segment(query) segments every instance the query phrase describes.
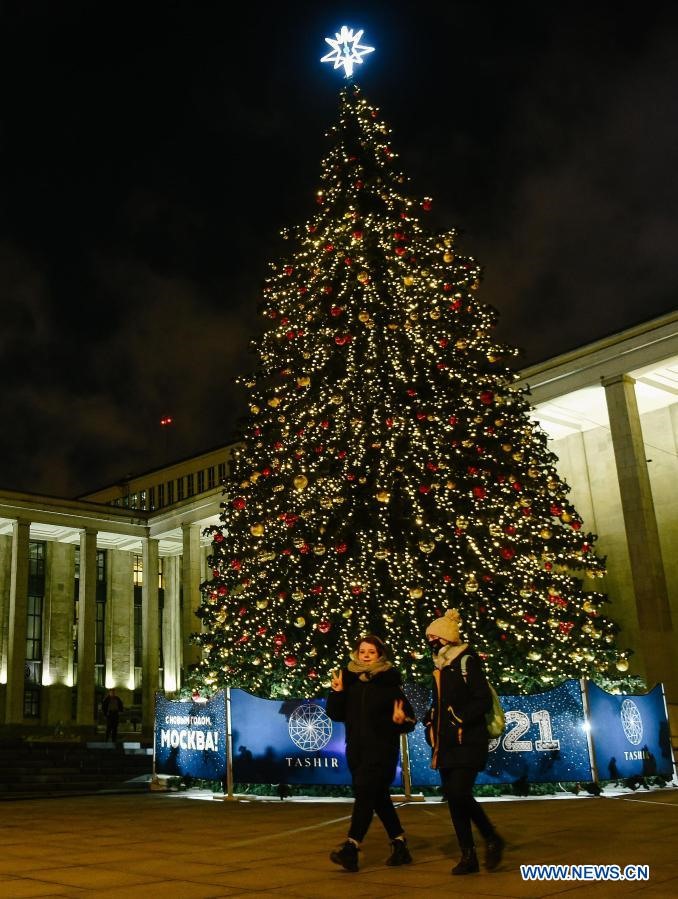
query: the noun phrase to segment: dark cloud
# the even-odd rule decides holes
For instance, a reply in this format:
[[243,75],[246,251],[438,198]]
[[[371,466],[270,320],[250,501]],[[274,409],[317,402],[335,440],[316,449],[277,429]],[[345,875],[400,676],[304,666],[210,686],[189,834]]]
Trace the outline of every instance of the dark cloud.
[[[267,263],[282,251],[278,231],[311,215],[326,130],[336,117],[338,79],[319,65],[324,36],[349,19],[364,28],[377,49],[361,76],[363,87],[393,127],[393,140],[414,196],[434,195],[433,226],[459,228],[461,246],[485,266],[483,297],[501,310],[500,337],[525,349],[522,365],[545,358],[675,308],[678,268],[675,263],[678,126],[676,116],[678,12],[616,4],[615,10],[531,3],[511,8],[475,2],[417,4],[365,2],[347,6],[298,2],[279,8],[258,4],[231,13],[220,3],[119,4],[115,9],[85,2],[6,4],[2,31],[4,83],[13,85],[2,115],[0,209],[0,356],[1,484],[23,489],[73,494],[231,439],[244,399],[232,379],[249,368],[248,340],[257,333],[256,304]],[[172,434],[163,434],[158,419],[168,413],[176,418]]]

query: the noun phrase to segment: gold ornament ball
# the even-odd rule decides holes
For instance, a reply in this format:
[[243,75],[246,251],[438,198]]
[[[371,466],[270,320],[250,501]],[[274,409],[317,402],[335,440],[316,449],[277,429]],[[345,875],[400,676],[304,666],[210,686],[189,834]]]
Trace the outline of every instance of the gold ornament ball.
[[295,620],[295,626],[298,628],[302,628],[306,625],[306,621],[304,617],[300,616],[298,616]]
[[267,608],[269,604],[269,600],[267,599],[261,599],[256,602],[256,606],[258,610],[263,610]]
[[263,535],[265,529],[263,523],[256,523],[250,526],[250,532],[254,537],[259,537]]
[[250,407],[250,411],[253,415],[257,415],[260,411],[260,410],[259,406],[255,405],[251,405]]
[[449,252],[447,252],[443,254],[443,261],[446,263],[450,263],[454,261],[454,254]]
[[414,599],[418,599],[422,598],[423,594],[423,589],[420,587],[412,587],[409,591],[410,598]]
[[364,323],[370,320],[370,316],[368,312],[364,310],[361,310],[358,315],[359,322],[360,321]]
[[467,580],[465,584],[465,590],[470,593],[478,592],[479,587],[478,583],[474,575],[471,575]]
[[412,286],[414,283],[414,277],[410,275],[408,275],[403,277],[403,282],[405,286]]
[[261,663],[261,659],[258,657],[254,657],[252,660],[252,664],[255,666],[259,666]]
[[299,376],[296,383],[300,387],[305,387],[310,385],[311,381],[310,376]]
[[435,543],[431,541],[420,541],[418,545],[421,551],[426,554],[430,554],[435,548]]
[[326,551],[326,547],[321,544],[317,544],[313,546],[313,550],[314,554],[320,556],[324,555]]
[[302,492],[308,484],[308,480],[306,476],[302,474],[300,474],[294,477],[293,483],[294,487],[298,492]]
[[369,279],[369,273],[364,270],[359,272],[357,276],[357,280],[362,283],[366,283]]
[[347,608],[342,614],[344,618],[348,619],[352,616],[353,612],[352,608]]
[[381,503],[385,504],[389,502],[391,497],[389,491],[385,490],[379,490],[376,494],[376,499]]
[[616,661],[616,667],[618,671],[622,672],[626,672],[629,668],[629,664],[628,660],[624,658],[621,658]]
[[552,536],[552,533],[550,529],[546,528],[542,528],[540,531],[540,537],[545,540],[549,540]]
[[268,405],[273,408],[277,408],[280,404],[281,400],[277,397],[271,397],[267,402]]

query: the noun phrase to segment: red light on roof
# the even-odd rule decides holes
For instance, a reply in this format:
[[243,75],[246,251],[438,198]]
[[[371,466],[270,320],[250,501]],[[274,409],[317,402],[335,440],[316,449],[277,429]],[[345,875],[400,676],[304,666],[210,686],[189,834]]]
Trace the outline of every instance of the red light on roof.
[[166,416],[160,419],[160,424],[161,426],[165,426],[173,424],[173,418],[170,416]]

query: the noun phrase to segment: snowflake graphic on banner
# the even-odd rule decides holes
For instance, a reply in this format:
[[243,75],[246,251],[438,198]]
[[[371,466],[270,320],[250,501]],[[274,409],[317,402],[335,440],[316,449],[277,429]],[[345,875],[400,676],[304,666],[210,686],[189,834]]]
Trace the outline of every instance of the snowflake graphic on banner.
[[643,736],[643,724],[639,709],[635,703],[629,699],[625,699],[622,703],[620,713],[621,722],[625,735],[630,743],[634,745],[640,744]]
[[321,706],[314,704],[299,705],[290,716],[288,727],[290,739],[301,751],[315,751],[322,750],[330,741],[332,734],[332,723]]

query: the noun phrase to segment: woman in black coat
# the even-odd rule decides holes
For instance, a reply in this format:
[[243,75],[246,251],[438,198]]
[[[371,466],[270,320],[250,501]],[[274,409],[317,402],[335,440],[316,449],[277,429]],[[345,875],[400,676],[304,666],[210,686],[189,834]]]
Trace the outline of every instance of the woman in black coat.
[[485,717],[492,707],[492,695],[479,658],[459,637],[460,617],[456,609],[448,612],[428,626],[426,635],[433,653],[435,669],[434,674],[433,704],[425,723],[427,739],[433,749],[431,767],[438,769],[462,855],[461,861],[451,870],[455,876],[479,871],[471,824],[475,824],[486,842],[485,868],[493,871],[500,863],[504,845],[472,791],[478,772],[484,769],[487,761],[489,740]]
[[391,841],[392,852],[386,864],[394,866],[410,863],[411,859],[402,827],[388,790],[395,776],[399,752],[400,735],[414,730],[415,718],[411,705],[402,692],[400,675],[388,660],[385,646],[379,638],[368,634],[358,640],[347,667],[334,675],[326,707],[327,713],[332,720],[344,722],[346,733],[346,758],[351,772],[355,799],[347,840],[342,847],[329,855],[332,861],[350,871],[358,871],[358,851],[376,811]]

